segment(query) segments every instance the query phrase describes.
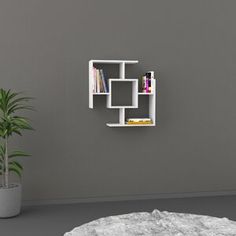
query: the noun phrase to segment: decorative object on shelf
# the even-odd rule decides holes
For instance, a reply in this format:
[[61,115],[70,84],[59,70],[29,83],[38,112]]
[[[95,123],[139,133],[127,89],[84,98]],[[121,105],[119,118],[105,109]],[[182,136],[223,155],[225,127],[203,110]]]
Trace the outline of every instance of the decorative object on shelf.
[[10,137],[16,134],[21,135],[23,130],[31,130],[33,129],[29,123],[28,119],[22,116],[17,115],[16,112],[20,111],[29,110],[33,110],[32,106],[27,105],[27,102],[32,98],[28,97],[21,96],[21,93],[15,93],[10,90],[7,91],[3,89],[0,89],[0,175],[2,182],[0,185],[0,218],[5,218],[15,216],[20,213],[21,205],[21,183],[10,183],[9,178],[9,173],[13,172],[21,178],[21,173],[23,169],[22,165],[16,160],[17,157],[30,156],[22,151],[11,151],[11,153],[9,149],[8,142]]
[[153,88],[152,83],[153,78],[154,80],[154,71],[150,71],[148,72],[143,76],[142,77],[142,92],[145,93],[151,93]]
[[[154,71],[148,71],[142,78],[142,88],[140,92],[138,86],[139,82],[138,78],[125,78],[125,74],[126,66],[136,64],[139,62],[136,60],[90,60],[89,63],[89,108],[93,109],[94,105],[94,96],[101,95],[106,96],[107,102],[106,107],[110,109],[119,109],[119,123],[107,123],[107,126],[112,127],[135,127],[156,126],[156,82],[154,78]],[[118,82],[119,83],[132,83],[132,105],[112,105],[112,90],[113,84]],[[137,109],[138,107],[139,96],[143,95],[148,95],[149,101],[149,113],[147,117],[143,118],[130,118],[128,119],[126,115],[126,109]],[[119,65],[119,78],[108,78],[105,74],[104,69],[99,68],[102,66],[108,64]],[[98,70],[97,65],[100,65]]]
[[195,236],[199,235],[210,236],[214,236],[218,235],[225,236],[236,235],[236,222],[225,218],[220,218],[208,216],[181,213],[177,213],[164,211],[154,210],[152,213],[144,212],[131,213],[127,214],[107,217],[102,218],[90,222],[73,229],[72,231],[65,234],[64,236],[119,236],[124,235],[135,236],[140,235],[144,236],[159,235],[172,236],[176,235],[187,236]]

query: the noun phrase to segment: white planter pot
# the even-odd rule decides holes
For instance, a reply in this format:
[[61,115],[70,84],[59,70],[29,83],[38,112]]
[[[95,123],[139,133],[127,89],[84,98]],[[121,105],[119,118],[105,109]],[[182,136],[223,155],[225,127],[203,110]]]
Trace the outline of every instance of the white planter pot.
[[19,214],[20,213],[21,205],[21,184],[15,183],[14,184],[10,184],[8,188],[5,188],[0,186],[0,218],[6,218],[15,216]]

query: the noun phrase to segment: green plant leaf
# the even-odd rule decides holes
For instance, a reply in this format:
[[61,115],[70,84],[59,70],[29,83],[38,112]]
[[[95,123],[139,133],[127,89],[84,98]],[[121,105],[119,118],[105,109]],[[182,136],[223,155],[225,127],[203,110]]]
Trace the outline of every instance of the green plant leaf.
[[[8,92],[8,94],[7,102],[8,102],[14,98],[15,97],[21,94],[22,93],[15,93],[13,92],[9,94]],[[9,92],[12,90],[8,90]]]
[[21,164],[19,162],[15,161],[10,161],[9,164],[9,168],[16,167],[21,171],[23,170],[23,168]]
[[9,156],[9,158],[18,157],[27,157],[32,155],[26,153],[22,151],[16,151],[12,152]]
[[9,169],[8,167],[9,171],[10,172],[14,172],[20,177],[21,177],[21,173],[23,169],[23,168],[19,163],[15,161],[11,161],[10,163],[9,161]]
[[12,122],[15,126],[16,127],[21,128],[19,129],[24,129],[33,130],[33,129],[29,123],[28,119],[27,119],[24,117],[15,116],[12,118]]
[[16,112],[18,110],[30,110],[34,111],[34,108],[31,106],[29,106],[17,104],[13,106],[8,110],[8,114],[10,114]]
[[9,172],[13,172],[16,173],[21,179],[21,172],[18,167],[14,166],[15,167],[10,167],[9,170]]
[[7,102],[6,97],[6,93],[8,92],[4,91],[6,90],[0,89],[0,107],[3,112],[6,112]]
[[0,145],[0,159],[4,159],[5,153],[5,145]]
[[11,117],[12,116],[9,116],[1,118],[1,130],[3,131],[1,135],[2,135],[2,137],[6,136],[10,136],[14,133],[21,135],[21,130],[33,130],[32,126],[29,123],[28,119],[27,119],[24,117],[15,116]]
[[22,133],[17,129],[13,129],[12,132],[18,134],[20,136],[22,136]]
[[13,99],[10,103],[9,101],[8,107],[9,109],[7,110],[9,110],[16,104],[20,105],[21,103],[22,105],[22,101],[24,103],[29,101],[33,99],[32,97],[21,97]]

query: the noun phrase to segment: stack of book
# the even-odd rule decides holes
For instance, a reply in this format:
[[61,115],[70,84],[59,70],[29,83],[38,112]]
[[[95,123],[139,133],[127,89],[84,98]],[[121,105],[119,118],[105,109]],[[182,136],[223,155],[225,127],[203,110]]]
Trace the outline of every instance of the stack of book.
[[105,93],[103,92],[107,93],[108,92],[108,88],[107,81],[105,78],[104,74],[103,69],[96,69],[94,66],[93,71],[93,92],[96,93]]
[[152,124],[152,120],[149,118],[130,118],[129,120],[128,118],[126,123],[131,125],[135,124],[136,125],[148,124]]
[[145,93],[151,93],[152,91],[152,79],[154,79],[154,71],[150,71],[146,73],[144,73],[146,74],[142,76],[142,92]]

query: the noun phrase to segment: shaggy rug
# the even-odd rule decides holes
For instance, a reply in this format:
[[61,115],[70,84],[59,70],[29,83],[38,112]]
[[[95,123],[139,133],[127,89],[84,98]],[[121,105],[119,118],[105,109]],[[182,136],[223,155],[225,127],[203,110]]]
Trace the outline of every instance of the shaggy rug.
[[74,229],[70,232],[67,233],[63,236],[236,236],[236,222],[230,220],[226,218],[219,218],[207,216],[188,214],[167,212],[167,211],[162,212],[158,210],[154,210],[151,214],[146,212],[126,214],[124,215],[112,216],[99,219],[83,225]]

